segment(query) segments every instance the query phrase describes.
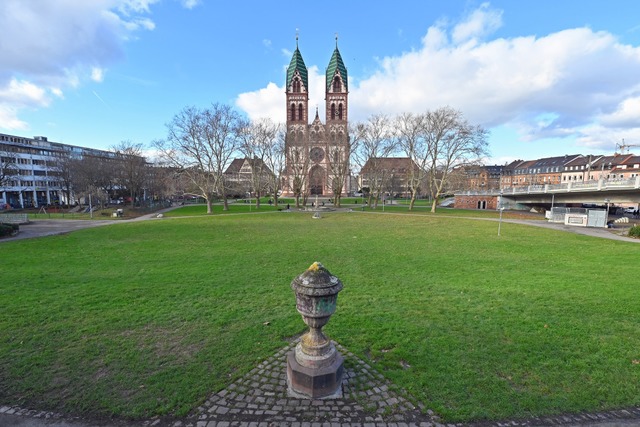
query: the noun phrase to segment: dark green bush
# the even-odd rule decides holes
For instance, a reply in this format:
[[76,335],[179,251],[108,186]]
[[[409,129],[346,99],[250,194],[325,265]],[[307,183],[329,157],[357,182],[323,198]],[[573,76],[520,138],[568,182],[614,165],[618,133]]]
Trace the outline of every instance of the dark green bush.
[[628,234],[631,237],[640,238],[640,225],[636,225],[632,227],[631,227]]
[[11,236],[12,234],[17,233],[19,229],[19,225],[17,224],[0,223],[0,237]]

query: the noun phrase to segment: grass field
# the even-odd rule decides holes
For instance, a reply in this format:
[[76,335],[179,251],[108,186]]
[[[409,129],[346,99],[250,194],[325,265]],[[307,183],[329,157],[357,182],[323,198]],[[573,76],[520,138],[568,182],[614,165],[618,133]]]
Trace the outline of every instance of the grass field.
[[326,328],[328,335],[367,361],[408,394],[450,421],[490,420],[629,407],[640,405],[640,316],[637,299],[639,246],[503,222],[501,237],[496,236],[496,222],[431,215],[364,215],[360,213],[331,213],[316,221],[308,214],[275,212],[262,215],[218,215],[110,225],[53,237],[0,243],[1,277],[0,294],[0,403],[77,413],[138,418],[161,414],[183,415],[259,363],[304,330],[289,283],[315,261],[320,261],[344,282],[336,313]]

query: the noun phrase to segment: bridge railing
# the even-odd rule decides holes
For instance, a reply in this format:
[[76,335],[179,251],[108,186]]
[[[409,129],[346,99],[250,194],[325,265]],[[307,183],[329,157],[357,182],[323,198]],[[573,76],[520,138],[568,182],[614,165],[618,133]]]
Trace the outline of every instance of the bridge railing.
[[501,194],[505,195],[530,194],[539,194],[563,192],[570,193],[570,192],[591,191],[595,190],[599,191],[627,189],[640,189],[640,175],[632,178],[619,180],[603,180],[580,182],[570,182],[558,184],[535,185],[507,187],[502,189],[498,189],[482,191],[473,190],[456,193],[458,195],[492,195],[497,196]]

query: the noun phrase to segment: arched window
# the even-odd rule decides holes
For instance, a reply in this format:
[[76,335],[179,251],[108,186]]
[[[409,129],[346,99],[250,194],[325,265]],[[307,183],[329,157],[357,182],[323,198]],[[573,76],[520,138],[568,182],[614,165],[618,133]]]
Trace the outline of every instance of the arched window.
[[293,81],[293,92],[299,93],[300,91],[301,93],[301,88],[300,79],[296,78]]
[[343,120],[343,108],[342,104],[339,104],[338,107],[338,118],[339,120]]
[[335,76],[333,83],[333,92],[341,92],[341,84],[340,80],[338,76]]
[[298,118],[301,122],[302,121],[304,120],[303,109],[303,105],[301,102],[298,106]]
[[295,113],[295,105],[293,104],[291,104],[290,109],[291,121],[295,121],[296,120]]
[[335,120],[336,114],[336,109],[335,104],[331,104],[331,119],[334,120]]

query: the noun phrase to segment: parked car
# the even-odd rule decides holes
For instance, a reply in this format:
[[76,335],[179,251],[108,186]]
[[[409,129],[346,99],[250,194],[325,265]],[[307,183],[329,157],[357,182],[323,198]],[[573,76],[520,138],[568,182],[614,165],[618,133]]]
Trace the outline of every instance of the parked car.
[[633,214],[635,213],[637,208],[633,207],[629,207],[624,210],[624,213],[629,214]]

